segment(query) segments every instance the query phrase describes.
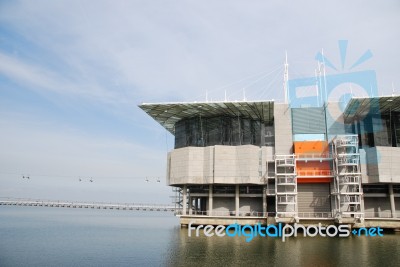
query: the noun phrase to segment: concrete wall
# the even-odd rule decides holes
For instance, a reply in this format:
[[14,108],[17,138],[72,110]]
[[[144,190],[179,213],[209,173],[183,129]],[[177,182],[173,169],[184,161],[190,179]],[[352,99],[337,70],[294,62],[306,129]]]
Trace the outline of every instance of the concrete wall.
[[367,167],[367,157],[365,149],[359,149],[360,159],[360,163],[362,178],[362,183],[369,183],[369,179]]
[[214,197],[213,200],[213,211],[214,211],[218,212],[216,214],[217,216],[219,211],[219,213],[224,214],[225,212],[234,211],[235,211],[235,198],[223,197]]
[[291,115],[291,111],[287,104],[278,104],[274,103],[274,115],[275,137],[275,153],[283,155],[288,154],[293,154],[292,128]]
[[260,166],[259,162],[262,152],[259,147],[248,145],[238,146],[234,147],[230,146],[215,146],[215,153],[214,176],[214,183],[224,184],[249,183],[260,183],[259,170]]
[[326,120],[328,136],[328,141],[330,142],[336,135],[340,135],[345,134],[345,128],[344,124],[343,111],[341,110],[340,103],[342,102],[329,102],[326,107]]
[[400,197],[395,197],[395,208],[397,217],[400,217]]
[[167,185],[182,184],[207,184],[212,183],[213,175],[212,171],[213,160],[212,156],[213,152],[213,147],[187,147],[183,148],[172,150],[168,155],[167,170]]
[[239,207],[240,207],[239,211],[245,213],[257,212],[261,212],[263,211],[262,204],[262,198],[253,198],[241,197],[239,200]]
[[391,211],[390,202],[389,197],[364,197],[364,211],[369,215],[368,213],[374,213],[376,217],[377,216],[381,215],[382,216],[389,214]]
[[369,148],[365,148],[366,153],[367,165],[368,183],[400,183],[400,147],[387,147],[379,146],[377,147]]
[[266,173],[266,160],[273,160],[273,147],[260,147],[252,145],[234,146],[226,146],[219,145],[207,147],[188,147],[176,149],[172,151],[168,154],[167,175],[167,185],[194,184],[262,184],[261,176]]
[[262,149],[262,162],[265,163],[267,161],[274,161],[275,149],[275,148],[267,146],[268,147],[264,147],[260,148]]

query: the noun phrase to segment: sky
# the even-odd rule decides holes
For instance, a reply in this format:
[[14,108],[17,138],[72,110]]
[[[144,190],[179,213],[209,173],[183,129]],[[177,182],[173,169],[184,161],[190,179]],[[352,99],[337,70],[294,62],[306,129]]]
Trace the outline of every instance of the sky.
[[[333,64],[340,65],[338,40],[348,40],[347,68],[369,49],[374,56],[359,66],[357,70],[375,70],[380,94],[400,93],[400,79],[398,63],[400,59],[400,2],[396,0],[378,1],[238,1],[138,1],[88,1],[18,1],[0,0],[0,197],[113,202],[171,203],[172,189],[166,185],[166,155],[173,147],[173,136],[137,107],[141,103],[187,101],[207,101],[236,100],[267,100],[283,101],[283,64],[287,52],[289,67],[289,78],[313,77],[316,66],[315,56],[320,50]],[[327,68],[327,75],[338,71]]]

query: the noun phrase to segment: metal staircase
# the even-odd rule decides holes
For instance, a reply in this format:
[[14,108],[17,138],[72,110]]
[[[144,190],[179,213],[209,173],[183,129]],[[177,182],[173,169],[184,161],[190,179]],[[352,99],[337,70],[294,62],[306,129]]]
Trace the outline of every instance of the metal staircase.
[[334,188],[332,194],[335,195],[335,206],[333,211],[335,218],[354,218],[363,219],[362,200],[361,174],[360,161],[360,156],[358,148],[358,139],[357,135],[339,135],[334,138],[332,142],[332,150],[334,158],[333,162],[335,171]]
[[276,215],[277,219],[282,218],[293,218],[297,217],[297,189],[296,168],[295,155],[275,155],[275,183],[276,205]]
[[179,187],[172,187],[172,190],[174,194],[174,195],[170,197],[173,199],[172,202],[174,205],[175,209],[175,213],[177,214],[181,214],[183,209],[183,201],[182,197],[183,193],[183,189]]

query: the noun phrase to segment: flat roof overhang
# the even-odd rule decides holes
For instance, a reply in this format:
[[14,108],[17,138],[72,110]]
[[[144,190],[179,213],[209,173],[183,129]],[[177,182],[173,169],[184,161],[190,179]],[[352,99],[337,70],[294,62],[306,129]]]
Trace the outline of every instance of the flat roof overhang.
[[270,122],[273,120],[274,106],[274,101],[237,101],[227,102],[190,102],[168,103],[144,103],[139,105],[139,107],[171,133],[174,134],[175,130],[175,123],[183,119],[199,116],[206,117],[212,117],[225,115],[228,116],[237,116],[260,121],[264,123]]
[[351,123],[359,118],[363,118],[369,114],[380,114],[387,113],[391,111],[400,112],[400,96],[383,96],[379,97],[353,97],[348,103],[343,114],[345,123]]

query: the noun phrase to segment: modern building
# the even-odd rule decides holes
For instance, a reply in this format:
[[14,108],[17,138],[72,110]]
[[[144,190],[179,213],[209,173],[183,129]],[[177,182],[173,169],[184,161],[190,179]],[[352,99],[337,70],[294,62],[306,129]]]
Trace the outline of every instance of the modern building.
[[173,187],[177,195],[181,224],[185,225],[190,221],[200,224],[260,223],[295,222],[308,223],[323,222],[327,224],[345,223],[362,226],[378,225],[391,228],[400,228],[400,96],[387,96],[383,97],[354,97],[348,100],[344,108],[342,102],[327,102],[321,107],[294,107],[288,104],[271,101],[239,101],[141,104],[140,108],[175,136],[175,148],[167,154],[167,184]]

